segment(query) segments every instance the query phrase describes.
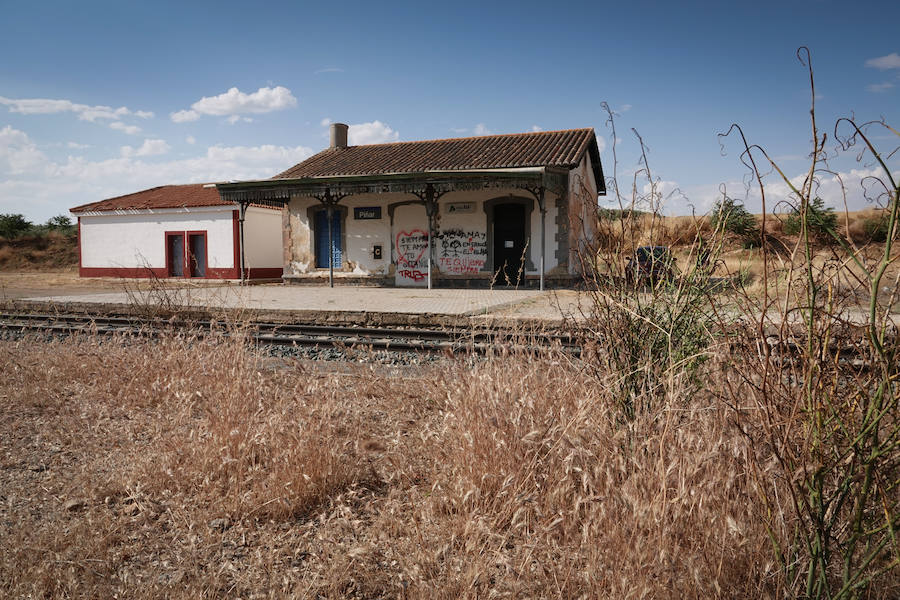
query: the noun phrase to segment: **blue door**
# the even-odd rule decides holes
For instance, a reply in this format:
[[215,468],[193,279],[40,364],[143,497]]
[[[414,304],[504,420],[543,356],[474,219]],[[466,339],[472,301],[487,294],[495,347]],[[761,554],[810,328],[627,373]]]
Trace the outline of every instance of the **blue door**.
[[[327,210],[321,210],[316,213],[314,226],[315,230],[315,242],[316,268],[329,268],[329,236],[327,224]],[[332,225],[331,229],[332,233],[332,242],[331,253],[333,257],[333,263],[335,268],[340,268],[342,259],[341,250],[341,226],[340,211],[336,210],[333,213]]]

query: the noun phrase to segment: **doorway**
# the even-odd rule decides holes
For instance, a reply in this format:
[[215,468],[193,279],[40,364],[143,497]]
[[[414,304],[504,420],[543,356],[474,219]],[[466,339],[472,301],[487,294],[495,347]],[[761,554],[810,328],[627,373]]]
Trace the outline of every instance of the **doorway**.
[[180,233],[166,233],[166,255],[167,277],[184,277],[184,235]]
[[328,211],[324,209],[316,212],[314,224],[315,236],[315,252],[316,268],[330,268],[329,255],[332,257],[334,268],[340,269],[342,265],[341,236],[341,212],[335,208],[333,212],[331,226],[331,245],[329,253],[329,240]]
[[527,237],[526,232],[525,206],[520,203],[497,204],[494,208],[493,231],[493,261],[496,285],[518,285],[524,278],[524,263]]
[[194,277],[201,278],[206,277],[207,265],[207,253],[206,232],[188,232],[189,268],[190,277]]

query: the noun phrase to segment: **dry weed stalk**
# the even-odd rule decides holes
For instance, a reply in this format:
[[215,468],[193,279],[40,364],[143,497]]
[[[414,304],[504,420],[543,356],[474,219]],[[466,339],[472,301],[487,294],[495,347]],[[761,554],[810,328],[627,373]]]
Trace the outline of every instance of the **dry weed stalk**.
[[[839,119],[835,131],[844,150],[860,142],[882,171],[879,181],[887,201],[888,222],[886,243],[868,253],[833,230],[829,232],[840,251],[823,260],[815,255],[811,216],[818,175],[831,173],[825,152],[826,136],[819,131],[816,120],[813,72],[807,48],[800,48],[798,56],[809,72],[812,99],[811,122],[813,145],[808,175],[796,186],[759,145],[749,144],[737,124],[728,132],[737,131],[744,146],[742,157],[760,189],[765,215],[765,186],[758,162],[770,165],[792,191],[800,218],[800,233],[786,271],[775,282],[775,293],[765,284],[761,299],[744,295],[740,300],[746,321],[756,323],[755,332],[744,330],[743,347],[757,349],[757,353],[735,353],[733,362],[740,383],[728,382],[727,397],[741,417],[741,426],[758,450],[754,468],[774,547],[788,593],[813,598],[855,598],[865,593],[896,594],[899,590],[900,548],[895,533],[900,522],[900,396],[896,328],[889,311],[897,292],[897,282],[883,294],[884,275],[893,260],[892,245],[897,236],[900,188],[867,132],[872,124],[858,125],[851,119]],[[853,321],[853,307],[861,297],[867,309]],[[770,272],[770,259],[763,244],[764,275]],[[844,124],[851,130],[843,140],[836,133]]]

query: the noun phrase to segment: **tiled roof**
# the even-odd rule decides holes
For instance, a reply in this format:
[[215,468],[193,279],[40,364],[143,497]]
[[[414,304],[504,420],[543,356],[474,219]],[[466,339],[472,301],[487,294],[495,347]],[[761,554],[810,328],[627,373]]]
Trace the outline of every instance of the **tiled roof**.
[[408,142],[329,148],[277,175],[272,179],[296,179],[300,178],[411,173],[421,172],[554,166],[571,168],[578,164],[586,151],[590,152],[598,187],[603,185],[596,139],[593,128],[569,130]]
[[130,194],[86,204],[72,208],[70,212],[95,212],[123,210],[175,208],[190,207],[221,206],[231,204],[222,200],[215,187],[204,187],[204,184],[189,184],[187,185],[169,185],[156,187]]

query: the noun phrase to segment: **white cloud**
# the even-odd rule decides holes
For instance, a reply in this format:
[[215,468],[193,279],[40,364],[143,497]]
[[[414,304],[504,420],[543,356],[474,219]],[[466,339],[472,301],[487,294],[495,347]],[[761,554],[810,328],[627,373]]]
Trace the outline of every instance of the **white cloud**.
[[884,82],[882,83],[866,85],[866,90],[874,93],[882,93],[896,86],[891,82]]
[[102,105],[92,106],[76,103],[69,100],[43,99],[11,99],[0,96],[0,103],[9,107],[10,112],[28,115],[39,114],[53,114],[67,112],[75,113],[79,119],[94,122],[101,119],[112,120],[118,120],[123,117],[130,116],[146,119],[154,117],[154,113],[149,111],[133,111],[125,107],[114,108]]
[[297,106],[297,100],[287,88],[280,86],[272,88],[268,87],[261,88],[257,91],[249,94],[242,92],[236,87],[232,87],[225,93],[210,97],[204,97],[192,104],[190,109],[178,111],[170,115],[171,120],[175,122],[183,122],[197,120],[201,115],[222,116],[231,116],[249,113],[260,114],[291,108]]
[[[815,182],[813,195],[822,198],[826,204],[840,211],[844,210],[844,190],[846,194],[846,206],[848,210],[855,211],[879,205],[884,206],[887,200],[883,186],[878,185],[877,179],[884,179],[883,171],[876,168],[851,168],[837,171],[833,174],[820,174]],[[674,198],[666,203],[667,212],[677,214],[686,214],[690,212],[688,205],[693,204],[699,213],[707,213],[722,195],[719,185],[708,184],[685,188],[685,194],[689,200]],[[771,174],[764,179],[767,212],[785,212],[790,210],[797,202],[788,185],[776,175]],[[748,189],[746,183],[739,181],[729,181],[726,185],[728,195],[743,202],[750,211],[756,213],[762,212],[761,197],[755,183]],[[807,175],[803,173],[791,178],[792,185],[799,188]],[[898,174],[896,168],[894,174],[895,179]]]
[[86,144],[82,144],[75,142],[71,141],[67,143],[67,147],[71,149],[87,149],[93,146]]
[[399,140],[399,133],[395,131],[386,124],[376,120],[376,121],[358,124],[353,124],[349,125],[348,140],[349,145],[360,145],[386,143],[395,142]]
[[641,191],[648,208],[652,208],[654,204],[664,205],[666,201],[675,198],[680,197],[680,186],[676,181],[664,180],[657,180],[652,183],[648,182],[643,184]]
[[618,112],[623,113],[627,112],[633,108],[634,107],[630,104],[623,104],[620,108]]
[[606,148],[606,141],[604,136],[599,136],[599,134],[596,138],[598,146],[599,153],[603,153]]
[[530,131],[535,132],[539,132],[543,131],[543,128],[537,125],[533,125],[530,130]]
[[475,136],[479,136],[492,135],[493,132],[488,129],[484,123],[479,123],[473,128],[472,132]]
[[887,55],[866,60],[865,65],[866,67],[875,68],[881,70],[900,69],[900,56],[896,52]]
[[0,173],[11,174],[19,174],[38,171],[46,162],[46,157],[30,139],[27,134],[10,126],[0,129]]
[[130,146],[124,146],[120,148],[121,155],[125,157],[134,156],[151,156],[164,154],[168,152],[171,148],[168,143],[161,139],[145,139],[144,143],[139,148],[135,149]]
[[[0,178],[0,212],[19,212],[40,220],[65,211],[73,206],[165,184],[190,183],[267,178],[311,156],[313,152],[310,148],[267,145],[248,147],[241,146],[233,147],[213,146],[200,155],[191,158],[175,160],[146,159],[155,150],[161,147],[152,140],[125,156],[96,161],[70,156],[63,162],[55,163],[40,153],[24,133],[8,127],[0,130],[0,173],[9,173]],[[147,153],[141,156],[137,153],[146,147]]]
[[194,121],[200,118],[200,114],[195,111],[191,110],[183,110],[172,113],[170,116],[171,120],[176,123],[187,122]]
[[249,123],[253,122],[253,118],[247,117],[241,117],[238,115],[230,115],[226,120],[228,123],[233,125],[239,121],[241,121]]
[[320,126],[325,127],[330,126],[333,122],[331,118],[325,117],[327,118],[323,118],[320,122]]
[[109,124],[109,127],[112,129],[123,132],[130,135],[135,135],[141,132],[141,128],[137,126],[133,125],[128,125],[120,121],[114,121]]
[[196,139],[193,135],[189,135],[185,138],[185,142],[191,145],[195,144],[196,143]]
[[314,71],[314,74],[319,75],[317,74],[332,73],[343,73],[344,69],[333,67],[327,67],[329,68],[324,68]]

